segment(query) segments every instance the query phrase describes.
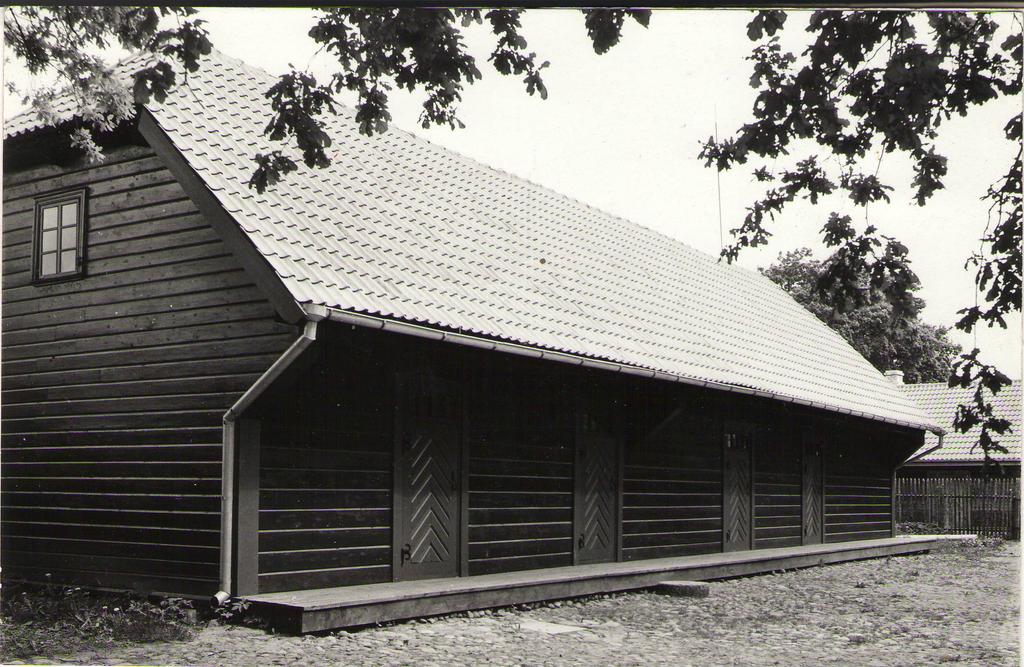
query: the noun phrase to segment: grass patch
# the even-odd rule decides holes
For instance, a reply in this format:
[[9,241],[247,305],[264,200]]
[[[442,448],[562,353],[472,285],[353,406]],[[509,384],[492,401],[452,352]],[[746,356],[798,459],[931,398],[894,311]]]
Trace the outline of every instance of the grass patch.
[[127,593],[101,593],[53,584],[36,585],[10,584],[3,587],[0,599],[0,663],[33,656],[50,656],[111,647],[118,644],[191,639],[197,632],[195,611],[189,601],[179,598],[168,598],[155,602]]

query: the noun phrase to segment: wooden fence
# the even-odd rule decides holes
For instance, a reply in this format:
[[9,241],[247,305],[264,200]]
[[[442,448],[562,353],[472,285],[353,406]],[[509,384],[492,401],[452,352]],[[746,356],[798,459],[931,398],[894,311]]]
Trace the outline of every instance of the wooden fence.
[[895,498],[896,504],[895,512],[897,523],[916,522],[936,525],[943,533],[974,534],[1012,539],[1020,539],[1020,479],[1004,477],[974,478],[966,477],[934,478],[898,478],[896,482]]

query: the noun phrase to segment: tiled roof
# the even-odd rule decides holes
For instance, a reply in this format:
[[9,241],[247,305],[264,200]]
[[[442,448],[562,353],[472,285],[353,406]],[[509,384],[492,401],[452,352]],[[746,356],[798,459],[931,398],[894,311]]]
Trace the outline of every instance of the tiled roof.
[[[902,386],[903,392],[936,420],[946,430],[941,448],[922,457],[913,462],[921,464],[948,463],[981,463],[984,457],[980,446],[972,449],[977,440],[980,430],[977,426],[968,433],[958,433],[952,427],[958,404],[971,402],[974,389],[950,388],[943,382],[906,385]],[[1008,449],[1008,454],[994,454],[995,460],[1020,462],[1022,450],[1022,394],[1020,381],[1016,381],[991,398],[994,414],[1007,419],[1011,422],[1012,432],[996,437],[1001,445]],[[937,436],[929,433],[926,437],[925,446],[917,453],[926,452],[939,444]]]
[[[301,167],[261,196],[247,187],[255,153],[282,147],[261,136],[271,112],[263,95],[276,78],[216,52],[162,103],[148,106],[159,125],[246,233],[299,303],[368,314],[663,372],[686,380],[754,390],[788,400],[919,428],[935,427],[932,421],[835,333],[759,273],[723,263],[679,241],[485,165],[397,129],[370,138],[359,134],[352,110],[346,108],[327,123],[333,138],[332,167],[318,171]],[[23,133],[30,123],[18,119],[9,126]]]

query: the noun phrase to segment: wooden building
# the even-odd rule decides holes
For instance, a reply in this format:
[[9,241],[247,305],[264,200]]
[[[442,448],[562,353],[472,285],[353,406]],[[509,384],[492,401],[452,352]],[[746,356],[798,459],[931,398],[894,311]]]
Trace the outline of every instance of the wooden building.
[[[26,115],[6,123],[3,228],[2,561],[4,577],[61,580],[90,586],[209,596],[219,591],[241,595],[443,577],[456,577],[891,537],[893,473],[936,425],[840,338],[764,277],[692,250],[689,246],[396,130],[371,138],[360,135],[348,110],[329,123],[337,153],[329,170],[299,170],[262,196],[247,187],[254,153],[271,148],[260,135],[269,113],[262,95],[274,78],[215,53],[166,102],[140,109],[138,120],[103,138],[107,160],[90,165],[68,148],[65,137]],[[70,102],[58,100],[57,111],[73,126]]]
[[[946,431],[941,437],[927,432],[923,446],[908,459],[898,472],[899,477],[950,477],[955,476],[978,477],[983,475],[984,454],[977,442],[979,429],[964,433],[956,432],[953,423],[960,403],[970,404],[974,389],[950,388],[946,382],[910,384],[902,384],[902,375],[889,371],[890,377],[908,397]],[[1022,445],[1022,394],[1020,381],[1016,380],[992,397],[993,414],[1010,422],[1010,431],[1003,435],[994,436],[1007,451],[993,453],[992,459],[998,463],[1000,469],[996,474],[1012,477],[1020,477]]]
[[972,401],[973,389],[951,388],[945,383],[902,384],[902,374],[890,372],[901,390],[947,431],[942,437],[927,433],[922,447],[897,470],[896,519],[899,523],[922,524],[935,531],[975,534],[1013,539],[1020,538],[1020,479],[1022,440],[1022,401],[1021,382],[1017,380],[992,397],[993,414],[1010,421],[1010,431],[995,437],[1007,451],[994,453],[992,457],[998,465],[985,468],[983,452],[978,444],[979,427],[967,433],[958,433],[953,425],[958,405]]

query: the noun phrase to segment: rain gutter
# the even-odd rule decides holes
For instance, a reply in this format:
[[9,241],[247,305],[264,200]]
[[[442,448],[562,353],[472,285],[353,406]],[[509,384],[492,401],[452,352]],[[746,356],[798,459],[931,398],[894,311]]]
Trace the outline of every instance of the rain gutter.
[[386,318],[317,305],[303,304],[303,308],[310,320],[328,320],[345,324],[399,333],[481,349],[499,351],[539,359],[551,360],[578,366],[623,373],[629,375],[668,381],[729,392],[766,398],[911,428],[928,430],[940,436],[946,431],[941,427],[882,417],[862,412],[761,390],[712,381],[696,379],[629,365],[592,359],[575,354],[538,348],[461,333],[447,331]]

